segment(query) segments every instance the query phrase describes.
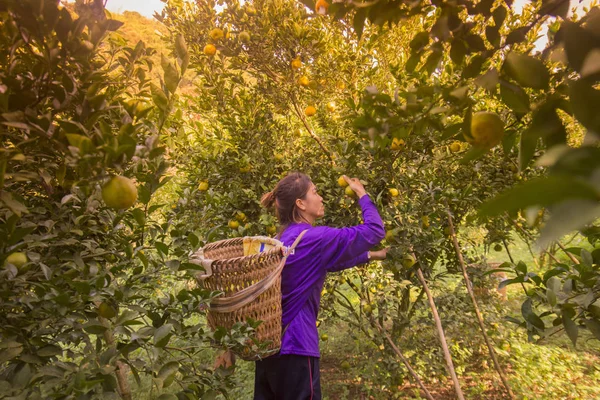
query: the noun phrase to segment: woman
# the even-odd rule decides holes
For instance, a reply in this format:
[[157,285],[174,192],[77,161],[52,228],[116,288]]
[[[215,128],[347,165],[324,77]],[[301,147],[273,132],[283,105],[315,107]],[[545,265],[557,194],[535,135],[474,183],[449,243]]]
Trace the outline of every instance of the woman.
[[375,206],[358,179],[351,179],[344,175],[344,179],[356,194],[363,213],[364,224],[339,229],[325,226],[313,226],[316,220],[324,215],[323,200],[309,177],[301,173],[291,173],[281,180],[271,192],[265,194],[261,200],[262,205],[268,208],[274,205],[281,228],[279,236],[284,245],[290,246],[302,232],[306,231],[294,251],[288,258],[281,276],[282,304],[282,345],[279,353],[256,362],[254,400],[288,400],[321,399],[319,363],[319,341],[316,323],[320,302],[320,296],[327,272],[335,272],[374,260],[385,259],[387,250],[368,251],[385,237],[385,232],[382,220]]

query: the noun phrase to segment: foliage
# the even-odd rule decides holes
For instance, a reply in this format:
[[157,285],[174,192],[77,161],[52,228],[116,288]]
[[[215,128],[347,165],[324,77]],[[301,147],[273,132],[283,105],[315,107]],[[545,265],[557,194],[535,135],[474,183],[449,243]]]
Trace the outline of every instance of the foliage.
[[[158,394],[177,380],[184,398],[196,398],[226,390],[230,372],[215,373],[205,365],[197,365],[195,355],[202,347],[187,349],[178,345],[195,341],[207,343],[213,336],[202,324],[187,321],[213,294],[185,285],[196,267],[186,263],[187,247],[172,242],[172,233],[160,214],[162,204],[150,205],[153,193],[169,180],[162,134],[171,124],[168,118],[176,98],[175,92],[188,61],[184,41],[178,40],[176,64],[163,56],[161,85],[153,84],[148,79],[153,51],[140,41],[135,46],[119,45],[108,35],[122,24],[83,4],[78,17],[51,1],[8,1],[1,5],[0,139],[3,147],[0,156],[0,309],[0,397],[39,398],[132,398],[127,377],[150,376]],[[101,187],[112,176],[128,176],[137,185],[138,203],[126,210],[115,211],[102,204]]]

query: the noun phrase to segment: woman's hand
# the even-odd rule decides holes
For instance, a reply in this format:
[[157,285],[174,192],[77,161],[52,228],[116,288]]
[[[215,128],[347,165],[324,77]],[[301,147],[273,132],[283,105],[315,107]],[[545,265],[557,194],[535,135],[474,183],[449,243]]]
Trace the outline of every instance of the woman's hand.
[[365,189],[363,185],[358,178],[349,178],[348,176],[344,175],[343,176],[343,177],[346,181],[351,189],[355,192],[358,197],[359,198],[360,198],[367,194]]
[[372,260],[382,260],[386,259],[387,253],[388,252],[390,248],[388,247],[385,248],[380,250],[374,251],[369,251],[369,259]]

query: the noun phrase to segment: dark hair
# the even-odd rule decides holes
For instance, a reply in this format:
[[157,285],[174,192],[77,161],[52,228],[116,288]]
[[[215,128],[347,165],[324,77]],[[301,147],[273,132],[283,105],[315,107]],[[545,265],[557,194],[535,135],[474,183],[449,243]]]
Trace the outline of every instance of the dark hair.
[[261,199],[261,204],[266,208],[270,208],[275,204],[276,216],[282,226],[281,231],[291,223],[301,220],[300,212],[296,205],[296,199],[304,199],[311,185],[311,180],[306,174],[295,172],[289,174],[279,181],[273,190],[263,195]]

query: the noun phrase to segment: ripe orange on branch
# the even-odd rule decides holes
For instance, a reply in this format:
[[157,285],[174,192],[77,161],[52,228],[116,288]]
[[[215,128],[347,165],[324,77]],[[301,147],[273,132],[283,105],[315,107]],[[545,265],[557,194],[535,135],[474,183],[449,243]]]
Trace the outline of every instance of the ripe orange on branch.
[[217,50],[215,46],[211,44],[207,44],[204,48],[203,52],[204,52],[205,55],[212,56],[216,54],[216,50]]
[[315,5],[315,9],[316,13],[320,15],[326,15],[329,7],[329,3],[327,1],[323,0],[318,0]]
[[310,117],[315,115],[317,111],[315,107],[313,106],[309,106],[305,108],[305,115],[309,117]]
[[126,209],[134,205],[137,200],[138,194],[136,186],[132,180],[123,176],[115,176],[107,183],[102,187],[102,198],[107,206],[114,209]]
[[471,136],[466,138],[469,143],[476,147],[484,149],[490,149],[499,144],[502,140],[504,133],[504,123],[498,115],[492,112],[477,112],[471,116],[470,132]]

